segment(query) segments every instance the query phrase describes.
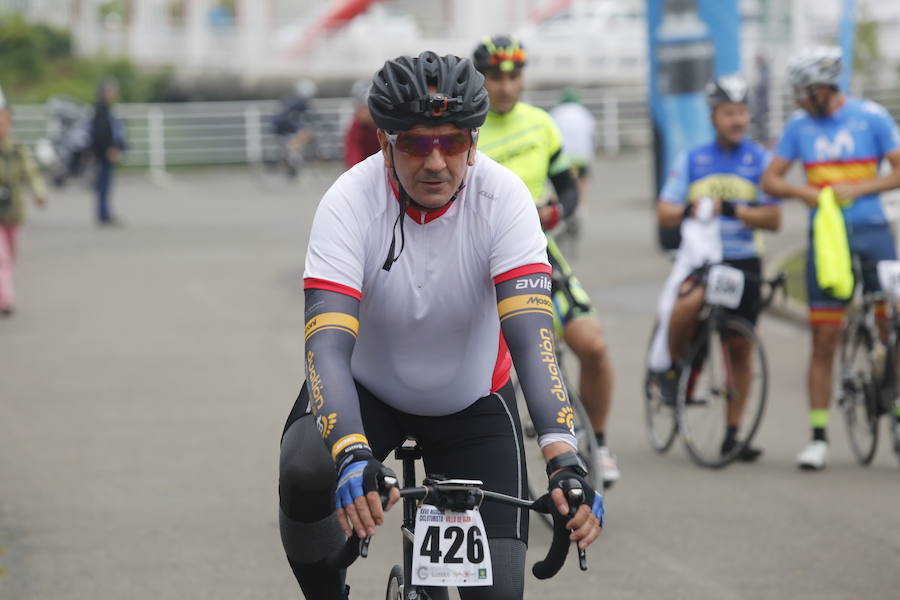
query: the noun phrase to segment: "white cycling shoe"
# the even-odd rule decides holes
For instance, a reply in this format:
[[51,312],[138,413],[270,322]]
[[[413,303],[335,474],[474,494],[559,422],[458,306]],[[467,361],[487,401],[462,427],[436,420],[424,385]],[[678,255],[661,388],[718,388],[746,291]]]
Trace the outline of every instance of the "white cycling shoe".
[[827,442],[818,440],[813,440],[805,447],[797,457],[797,463],[799,468],[806,470],[819,470],[824,469],[827,463],[828,446]]
[[604,486],[604,488],[609,488],[620,479],[620,472],[617,463],[617,459],[606,446],[600,446],[594,456],[594,460],[593,469],[597,472],[601,473]]

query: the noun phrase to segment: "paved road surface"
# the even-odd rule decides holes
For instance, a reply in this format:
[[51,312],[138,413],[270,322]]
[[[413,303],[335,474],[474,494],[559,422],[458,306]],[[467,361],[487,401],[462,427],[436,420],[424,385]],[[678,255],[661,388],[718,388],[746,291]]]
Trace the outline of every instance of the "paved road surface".
[[[23,235],[18,275],[19,312],[0,326],[0,594],[4,600],[297,598],[298,593],[282,553],[276,526],[277,453],[281,426],[302,378],[302,296],[300,280],[306,236],[316,202],[328,182],[327,174],[286,191],[263,193],[241,168],[178,173],[167,188],[136,174],[118,179],[116,196],[126,228],[100,231],[91,224],[88,192],[75,186],[56,195],[49,210],[34,215]],[[589,553],[591,569],[583,575],[572,565],[553,582],[528,581],[528,595],[560,598],[895,598],[900,588],[900,470],[886,445],[868,470],[854,465],[840,421],[832,427],[833,461],[826,473],[797,472],[792,461],[807,436],[803,379],[809,338],[801,327],[767,318],[762,325],[772,368],[772,399],[759,439],[767,452],[761,463],[713,472],[694,467],[680,447],[660,458],[645,443],[639,394],[643,352],[657,293],[669,265],[655,250],[649,200],[651,172],[645,155],[597,164],[583,247],[574,265],[601,311],[614,356],[617,395],[608,437],[620,458],[623,480],[608,496],[608,529]],[[396,511],[373,545],[373,555],[350,572],[354,598],[381,598],[388,567],[397,559]],[[771,241],[783,249],[802,233],[803,211],[791,206],[785,233]],[[549,535],[534,528],[533,548],[544,550]]]

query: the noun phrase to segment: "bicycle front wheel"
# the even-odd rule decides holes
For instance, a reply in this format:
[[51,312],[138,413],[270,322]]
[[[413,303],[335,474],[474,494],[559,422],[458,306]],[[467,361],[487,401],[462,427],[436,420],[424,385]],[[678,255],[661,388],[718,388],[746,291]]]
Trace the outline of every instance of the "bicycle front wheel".
[[[720,468],[735,460],[751,442],[761,422],[767,398],[767,363],[763,347],[749,322],[742,318],[731,315],[721,315],[710,329],[691,344],[680,377],[677,398],[677,412],[680,430],[689,454],[697,464],[711,468]],[[726,425],[738,421],[737,443],[726,444]]]
[[398,565],[394,565],[390,571],[388,581],[385,599],[388,600],[403,600],[404,582],[403,568]]
[[[645,421],[647,435],[651,448],[659,453],[666,453],[674,442],[677,432],[677,424],[675,408],[675,394],[665,394],[666,389],[674,389],[675,385],[667,386],[663,378],[667,377],[668,373],[655,373],[648,368],[645,374],[643,390],[644,395]],[[658,328],[658,324],[653,329],[650,339],[651,346]]]
[[866,466],[872,462],[877,448],[878,436],[878,387],[876,381],[874,356],[871,349],[874,342],[864,324],[855,318],[851,318],[842,333],[840,349],[841,394],[839,400],[839,406],[844,418],[852,451],[860,464]]

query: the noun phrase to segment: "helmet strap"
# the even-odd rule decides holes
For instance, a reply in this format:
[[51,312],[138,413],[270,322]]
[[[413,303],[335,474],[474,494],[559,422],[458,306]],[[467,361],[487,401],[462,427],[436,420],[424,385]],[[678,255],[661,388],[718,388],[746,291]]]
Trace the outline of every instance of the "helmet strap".
[[[389,249],[388,255],[382,267],[384,271],[390,271],[393,263],[397,261],[405,248],[404,216],[408,202],[412,201],[411,197],[406,192],[397,174],[394,159],[393,146],[389,144],[391,155],[391,171],[397,183],[400,209],[397,218],[392,227],[392,237]],[[395,231],[399,221],[400,227],[401,246],[399,251],[395,257],[394,252],[396,244],[396,236]]]

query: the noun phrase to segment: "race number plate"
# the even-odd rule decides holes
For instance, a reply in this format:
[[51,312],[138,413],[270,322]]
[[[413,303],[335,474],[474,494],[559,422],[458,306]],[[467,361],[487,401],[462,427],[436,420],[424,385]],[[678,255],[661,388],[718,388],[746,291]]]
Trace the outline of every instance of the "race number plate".
[[892,300],[896,301],[900,300],[900,261],[879,261],[877,265],[877,271],[880,285],[882,289]]
[[413,551],[412,584],[434,586],[488,586],[493,584],[491,560],[484,526],[480,512],[474,509],[463,512],[441,511],[432,505],[424,504],[417,510]]
[[742,298],[745,280],[744,274],[741,270],[725,265],[713,265],[709,271],[706,290],[706,300],[708,304],[723,306],[727,308],[734,309],[739,306]]

